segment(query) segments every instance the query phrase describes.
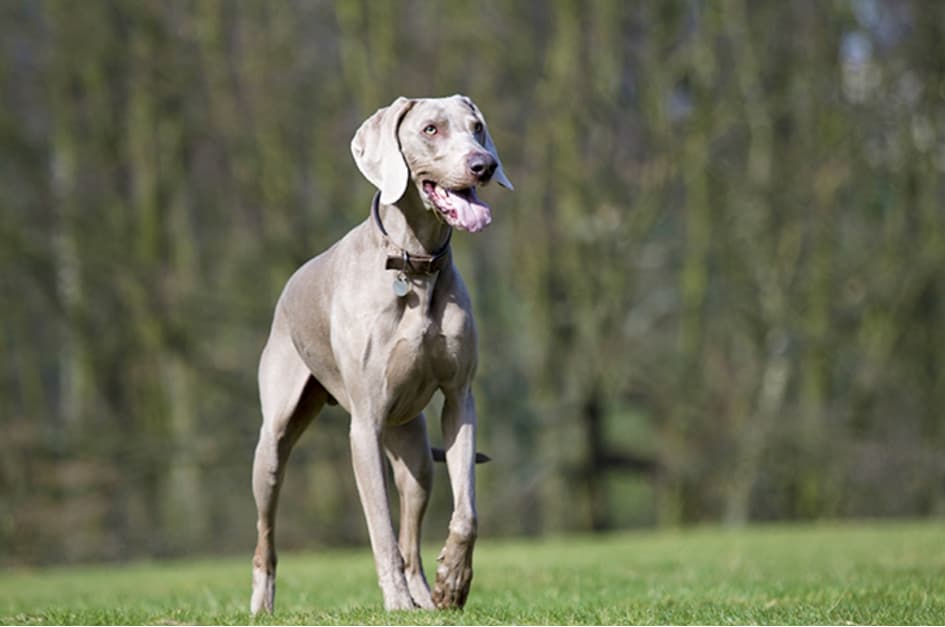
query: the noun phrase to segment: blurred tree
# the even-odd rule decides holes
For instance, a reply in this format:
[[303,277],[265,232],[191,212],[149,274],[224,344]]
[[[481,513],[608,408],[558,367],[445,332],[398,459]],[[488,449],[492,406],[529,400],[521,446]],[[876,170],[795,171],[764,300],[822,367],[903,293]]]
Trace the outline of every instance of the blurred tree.
[[[758,519],[945,514],[943,317],[945,313],[945,52],[945,8],[917,0],[813,2],[595,2],[457,3],[436,7],[413,2],[96,1],[81,5],[47,0],[0,2],[0,413],[0,542],[6,562],[52,562],[210,551],[249,551],[254,530],[248,471],[258,424],[254,370],[278,294],[291,271],[366,217],[371,190],[349,159],[347,145],[360,121],[398,96],[469,93],[486,113],[516,193],[483,192],[495,206],[496,224],[482,235],[455,239],[456,260],[472,289],[482,344],[478,391],[482,444],[496,460],[480,470],[483,533],[507,534],[712,521],[740,524]],[[286,547],[365,540],[348,458],[346,417],[334,410],[318,420],[292,460],[281,528]],[[440,480],[427,529],[444,529],[451,499]]]

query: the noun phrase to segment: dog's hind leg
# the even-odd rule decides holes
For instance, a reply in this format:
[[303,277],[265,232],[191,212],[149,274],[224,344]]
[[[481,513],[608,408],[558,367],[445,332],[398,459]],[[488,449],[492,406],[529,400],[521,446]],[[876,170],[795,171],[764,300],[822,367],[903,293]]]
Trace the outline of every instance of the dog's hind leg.
[[277,320],[261,357],[259,372],[259,383],[263,420],[253,466],[253,491],[258,513],[257,529],[258,535],[253,561],[253,587],[250,610],[255,615],[261,611],[272,612],[274,604],[276,567],[277,558],[274,541],[276,516],[279,493],[291,449],[307,426],[325,403],[327,394],[323,387],[314,379],[296,351],[287,332],[280,328]]
[[404,561],[404,573],[411,597],[418,606],[425,609],[435,609],[422,565],[420,552],[421,524],[430,497],[433,481],[433,459],[430,452],[425,416],[421,413],[417,418],[403,425],[387,427],[384,431],[383,442],[392,467],[399,498],[399,548]]

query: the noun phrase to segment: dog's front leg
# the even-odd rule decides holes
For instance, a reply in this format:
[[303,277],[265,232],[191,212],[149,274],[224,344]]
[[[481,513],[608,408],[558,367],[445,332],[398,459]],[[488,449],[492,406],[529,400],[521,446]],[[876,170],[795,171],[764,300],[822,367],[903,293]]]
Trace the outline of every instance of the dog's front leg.
[[442,427],[447,463],[454,503],[447,541],[438,558],[437,577],[432,595],[434,603],[440,608],[461,608],[465,605],[472,577],[472,555],[477,533],[477,518],[475,502],[475,483],[476,415],[473,397],[468,388],[454,394],[446,392],[442,418]]
[[379,581],[384,600],[385,610],[408,610],[416,607],[409,592],[404,573],[404,563],[394,533],[390,515],[386,485],[386,470],[381,450],[380,431],[370,419],[366,420],[355,415],[351,421],[350,441],[355,477],[367,524]]

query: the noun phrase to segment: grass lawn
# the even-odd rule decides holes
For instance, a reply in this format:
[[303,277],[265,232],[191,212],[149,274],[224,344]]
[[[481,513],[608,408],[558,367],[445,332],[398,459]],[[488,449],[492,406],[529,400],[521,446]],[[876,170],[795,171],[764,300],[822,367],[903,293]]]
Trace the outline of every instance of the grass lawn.
[[[160,624],[197,623],[317,624],[322,623],[395,624],[861,624],[942,624],[945,620],[945,524],[933,523],[878,523],[805,526],[760,526],[738,531],[704,528],[674,532],[637,532],[595,537],[581,536],[537,541],[479,540],[472,592],[465,612],[418,612],[387,614],[383,611],[368,549],[281,556],[276,616],[252,621],[247,612],[250,578],[249,549],[245,558],[11,572],[0,574],[0,624]],[[428,546],[425,555],[428,575],[435,572],[436,547]]]

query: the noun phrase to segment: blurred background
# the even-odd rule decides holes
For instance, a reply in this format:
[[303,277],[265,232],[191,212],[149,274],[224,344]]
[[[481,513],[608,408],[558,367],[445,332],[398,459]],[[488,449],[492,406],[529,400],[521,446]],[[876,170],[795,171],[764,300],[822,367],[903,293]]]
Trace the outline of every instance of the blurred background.
[[[0,10],[0,561],[12,565],[227,553],[250,556],[256,531],[249,472],[259,424],[255,371],[277,296],[292,270],[367,217],[373,189],[354,167],[347,144],[361,121],[399,96],[470,95],[485,113],[515,193],[489,186],[494,222],[484,233],[454,238],[455,259],[472,291],[480,335],[480,449],[495,459],[478,472],[481,536],[534,535],[648,526],[863,517],[945,517],[945,3],[916,0],[713,0],[468,2],[279,0],[57,1],[6,0]],[[289,550],[367,541],[350,465],[346,415],[336,409],[322,414],[295,449],[280,509],[280,547]],[[441,542],[451,506],[445,468],[441,467],[424,537]],[[429,425],[439,440],[436,402]]]

